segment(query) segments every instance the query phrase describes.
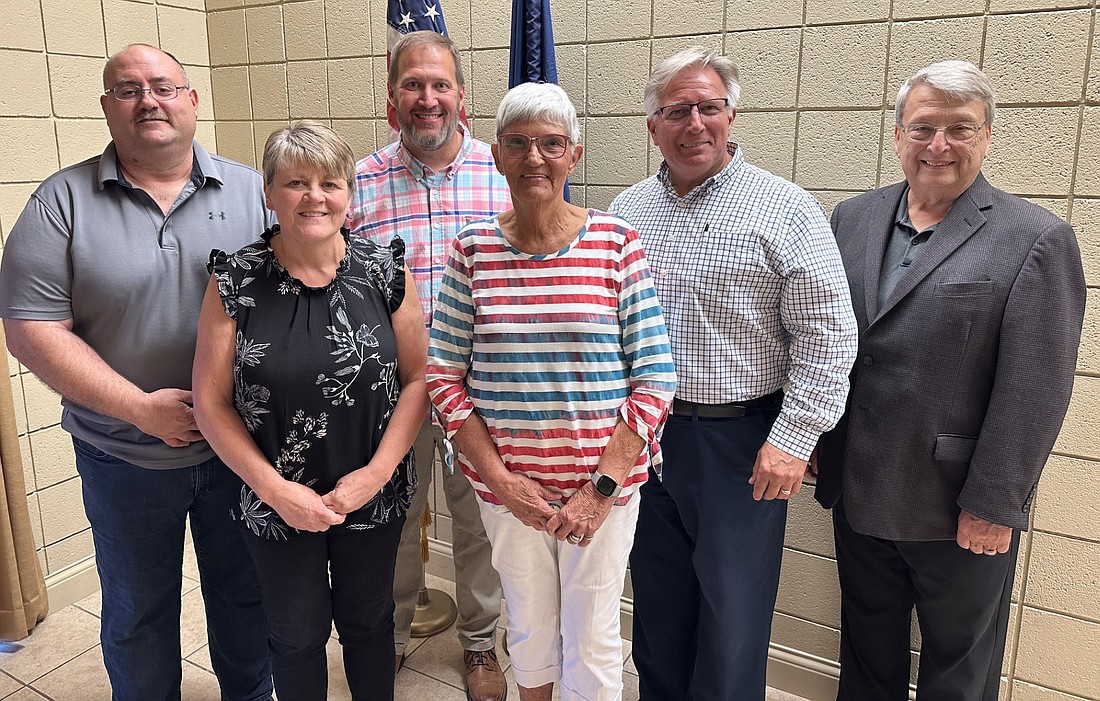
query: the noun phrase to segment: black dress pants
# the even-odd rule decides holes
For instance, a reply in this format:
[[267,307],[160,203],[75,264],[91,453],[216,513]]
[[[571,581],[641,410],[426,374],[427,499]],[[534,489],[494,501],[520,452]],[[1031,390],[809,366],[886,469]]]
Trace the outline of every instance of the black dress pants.
[[841,591],[841,674],[837,701],[903,701],[909,698],[911,615],[915,607],[921,638],[916,697],[922,701],[997,701],[1019,537],[1015,530],[1009,552],[994,556],[978,555],[959,547],[954,541],[891,541],[856,533],[847,522],[840,504],[832,511]]
[[393,603],[392,590],[397,548],[404,521],[403,516],[381,526],[364,530],[333,529],[320,533],[299,533],[284,541],[264,540],[246,533],[246,541],[256,566],[268,621],[274,687],[280,701],[327,701],[328,687],[326,647],[334,621],[341,646],[346,677],[354,701],[392,701],[394,693],[393,635]]

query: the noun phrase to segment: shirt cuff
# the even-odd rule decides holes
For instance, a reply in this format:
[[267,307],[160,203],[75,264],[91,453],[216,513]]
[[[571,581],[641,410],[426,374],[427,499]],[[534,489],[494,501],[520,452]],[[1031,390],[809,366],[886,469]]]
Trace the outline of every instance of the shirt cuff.
[[768,441],[777,448],[799,459],[808,461],[819,440],[820,436],[816,431],[803,428],[791,422],[785,414],[781,413],[774,423],[769,434]]

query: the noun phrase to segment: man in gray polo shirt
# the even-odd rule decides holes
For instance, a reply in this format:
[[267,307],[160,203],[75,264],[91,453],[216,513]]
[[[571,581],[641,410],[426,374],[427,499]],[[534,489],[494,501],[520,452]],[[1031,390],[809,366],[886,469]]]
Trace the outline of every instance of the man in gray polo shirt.
[[0,308],[10,352],[63,397],[62,426],[72,434],[102,589],[102,649],[115,700],[145,701],[181,698],[180,623],[184,527],[190,517],[207,616],[211,663],[219,680],[223,700],[244,701],[270,699],[272,690],[265,623],[254,572],[227,507],[241,484],[203,440],[192,417],[190,380],[198,315],[208,276],[204,265],[212,248],[231,250],[257,238],[270,217],[263,203],[261,176],[252,169],[209,154],[195,141],[198,98],[176,58],[148,45],[132,45],[115,54],[106,64],[101,105],[113,139],[102,155],[54,173],[35,191],[7,239],[0,279]]

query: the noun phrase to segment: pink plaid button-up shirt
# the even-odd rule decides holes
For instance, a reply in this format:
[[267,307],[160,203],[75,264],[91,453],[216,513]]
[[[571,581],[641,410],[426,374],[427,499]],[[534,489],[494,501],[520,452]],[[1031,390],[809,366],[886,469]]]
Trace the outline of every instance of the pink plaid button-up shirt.
[[406,244],[406,264],[413,274],[424,313],[426,325],[430,326],[433,306],[439,291],[448,252],[459,230],[468,223],[487,218],[512,207],[506,179],[496,169],[489,145],[471,137],[468,131],[462,127],[463,141],[456,159],[439,173],[433,172],[413,157],[398,141],[383,148],[358,162],[355,177],[355,189],[346,224],[353,234],[366,236],[385,246],[395,236],[400,236]]

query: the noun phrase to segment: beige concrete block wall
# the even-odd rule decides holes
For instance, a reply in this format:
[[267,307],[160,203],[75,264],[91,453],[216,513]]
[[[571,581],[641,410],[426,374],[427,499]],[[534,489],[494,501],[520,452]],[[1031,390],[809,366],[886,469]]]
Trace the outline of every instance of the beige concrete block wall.
[[[99,106],[105,57],[127,44],[141,41],[165,47],[184,63],[191,81],[200,93],[200,140],[215,151],[206,9],[203,0],[10,0],[5,3],[5,20],[0,25],[0,176],[0,235],[4,240],[38,182],[58,169],[100,153],[110,138]],[[27,370],[8,357],[32,524],[41,564],[51,583],[89,566],[94,551],[82,503],[70,436],[59,426],[61,411],[58,396]]]
[[[1096,593],[1100,568],[1100,444],[1097,440],[1100,403],[1100,62],[1095,0],[871,0],[861,3],[812,0],[631,0],[613,7],[585,0],[552,0],[560,80],[580,111],[586,154],[571,192],[578,203],[604,208],[620,190],[656,170],[661,158],[646,136],[640,91],[650,70],[666,56],[691,43],[716,47],[736,58],[742,69],[743,96],[733,133],[750,160],[814,191],[827,210],[847,197],[901,178],[892,148],[893,98],[902,79],[933,60],[966,57],[991,74],[1000,96],[993,146],[985,171],[994,184],[1044,205],[1076,226],[1090,290],[1073,405],[1035,500],[1032,531],[1022,541],[1001,697],[1024,701],[1100,700],[1100,610]],[[141,38],[174,47],[204,82],[202,135],[216,133],[220,153],[255,165],[269,132],[292,118],[310,117],[328,121],[364,155],[385,142],[385,0],[205,0],[173,0],[161,3],[123,0],[10,0],[9,19],[0,31],[0,123],[7,138],[0,140],[0,236],[4,235],[37,180],[84,155],[105,136],[86,81],[110,48]],[[812,698],[828,698],[838,647],[839,600],[829,517],[813,503],[811,487],[791,507],[784,574],[773,629],[775,683]],[[79,512],[79,495],[53,397],[32,376],[11,363],[32,509],[49,572],[90,553],[90,539]],[[450,33],[460,47],[468,84],[467,108],[476,136],[491,139],[493,111],[506,86],[509,0],[441,0]],[[438,488],[432,548],[445,560],[451,523]],[[914,658],[919,652],[919,636],[914,629]]]

